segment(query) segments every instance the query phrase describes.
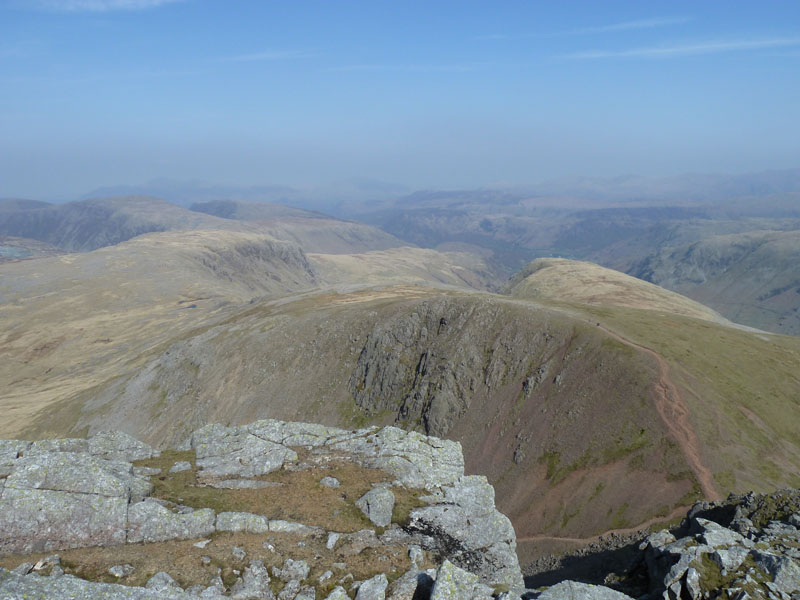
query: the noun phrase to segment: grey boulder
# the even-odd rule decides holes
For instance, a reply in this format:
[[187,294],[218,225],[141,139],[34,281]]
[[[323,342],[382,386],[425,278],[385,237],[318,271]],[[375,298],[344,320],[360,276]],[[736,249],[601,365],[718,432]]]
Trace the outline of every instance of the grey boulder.
[[364,513],[373,524],[380,527],[387,527],[391,522],[395,499],[394,494],[388,489],[380,487],[371,490],[365,494],[356,502],[356,506]]
[[631,598],[625,594],[600,585],[594,585],[572,581],[563,581],[556,585],[552,586],[537,596],[537,600],[631,600]]

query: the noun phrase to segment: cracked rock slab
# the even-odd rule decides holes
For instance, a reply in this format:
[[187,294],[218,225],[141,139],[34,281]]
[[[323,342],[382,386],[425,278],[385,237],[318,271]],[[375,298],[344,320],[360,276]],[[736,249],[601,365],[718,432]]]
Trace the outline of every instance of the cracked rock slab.
[[88,439],[88,450],[91,455],[112,460],[133,461],[147,459],[159,456],[160,452],[156,451],[152,447],[121,431],[102,431]]
[[132,543],[143,542],[152,542],[206,537],[215,531],[216,514],[210,509],[200,509],[187,514],[176,514],[156,502],[145,501],[131,505],[128,511],[128,542]]
[[6,484],[8,488],[23,489],[38,489],[99,495],[109,497],[127,498],[130,492],[130,485],[133,478],[132,467],[129,463],[105,460],[81,453],[65,452],[26,456],[16,461],[13,472],[9,476]]
[[69,599],[74,600],[189,600],[196,597],[188,595],[181,590],[166,590],[160,591],[114,584],[96,583],[90,582],[68,575],[57,577],[23,576],[15,575],[8,571],[0,568],[0,598],[35,600]]
[[432,489],[438,486],[456,482],[464,473],[464,461],[460,443],[426,436],[416,432],[408,432],[392,426],[381,429],[374,433],[330,444],[328,448],[353,454],[355,459],[363,466],[384,470],[396,477],[398,482],[408,486]]
[[111,546],[125,543],[125,527],[127,498],[51,490],[29,489],[19,489],[7,486],[0,498],[0,554],[43,552],[64,548],[74,548],[101,545]]
[[208,425],[195,432],[192,436],[191,446],[196,452],[196,462],[199,478],[224,477],[232,476],[249,477],[266,474],[281,468],[286,461],[297,461],[297,455],[294,451],[280,444],[265,440],[249,433],[245,428],[231,428],[218,425]]

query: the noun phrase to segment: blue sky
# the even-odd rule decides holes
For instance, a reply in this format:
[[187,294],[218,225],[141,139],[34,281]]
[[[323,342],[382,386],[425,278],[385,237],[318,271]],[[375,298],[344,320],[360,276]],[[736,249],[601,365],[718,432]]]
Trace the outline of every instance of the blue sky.
[[800,2],[604,2],[319,0],[0,0],[0,196],[65,199],[102,185],[135,184],[162,177],[246,185],[276,183],[302,185],[365,177],[423,187],[481,186],[500,182],[523,183],[575,175],[666,175],[687,172],[739,172],[800,167]]

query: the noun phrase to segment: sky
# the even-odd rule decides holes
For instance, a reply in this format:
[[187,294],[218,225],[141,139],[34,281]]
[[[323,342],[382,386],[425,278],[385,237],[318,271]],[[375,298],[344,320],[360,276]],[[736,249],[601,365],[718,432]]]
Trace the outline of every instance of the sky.
[[671,175],[689,172],[743,172],[800,167],[800,2],[662,2],[473,0],[0,0],[0,196],[66,200],[100,186],[142,183],[159,178],[243,185],[316,185],[358,177],[429,188],[522,184],[570,176]]

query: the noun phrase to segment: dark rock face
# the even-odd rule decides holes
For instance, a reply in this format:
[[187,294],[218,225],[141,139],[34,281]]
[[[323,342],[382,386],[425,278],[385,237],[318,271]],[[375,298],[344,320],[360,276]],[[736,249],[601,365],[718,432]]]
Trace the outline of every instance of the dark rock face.
[[474,397],[487,394],[511,381],[528,381],[526,395],[543,381],[551,366],[548,362],[551,338],[546,332],[524,332],[524,324],[515,322],[513,314],[490,302],[462,302],[457,299],[445,298],[422,302],[413,313],[401,315],[377,327],[369,334],[348,384],[356,404],[369,413],[394,412],[398,421],[420,428],[430,435],[444,436],[458,420],[466,414]]

